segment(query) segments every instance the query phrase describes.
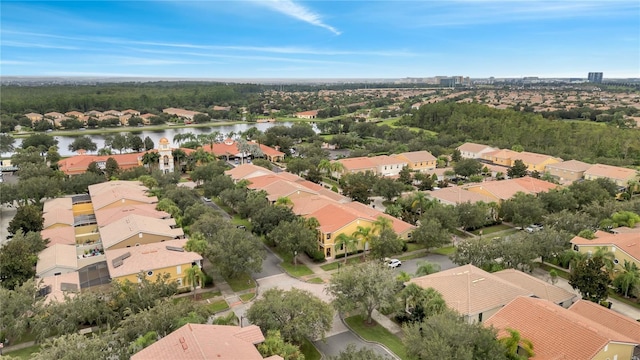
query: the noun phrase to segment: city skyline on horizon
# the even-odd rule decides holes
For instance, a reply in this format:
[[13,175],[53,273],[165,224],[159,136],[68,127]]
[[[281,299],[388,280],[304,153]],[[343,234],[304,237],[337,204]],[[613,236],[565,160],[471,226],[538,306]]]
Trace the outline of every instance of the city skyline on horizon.
[[0,44],[0,77],[106,77],[220,79],[396,79],[459,75],[474,78],[586,78],[589,72],[604,72],[604,78],[640,78],[640,2],[626,0],[606,2],[584,1],[544,1],[474,0],[418,2],[412,1],[396,2],[258,0],[237,2],[224,1],[202,2],[149,1],[127,2],[112,1],[42,2],[5,1],[0,4],[0,27],[3,35]]

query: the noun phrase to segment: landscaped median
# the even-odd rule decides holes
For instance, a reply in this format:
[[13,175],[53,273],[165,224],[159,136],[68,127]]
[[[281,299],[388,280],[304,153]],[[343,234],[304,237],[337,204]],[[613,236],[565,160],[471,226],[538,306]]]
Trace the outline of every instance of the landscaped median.
[[393,334],[388,330],[374,321],[372,325],[367,324],[362,315],[356,315],[344,319],[344,321],[349,328],[360,337],[367,341],[378,343],[383,345],[401,359],[409,359],[404,345],[399,337]]

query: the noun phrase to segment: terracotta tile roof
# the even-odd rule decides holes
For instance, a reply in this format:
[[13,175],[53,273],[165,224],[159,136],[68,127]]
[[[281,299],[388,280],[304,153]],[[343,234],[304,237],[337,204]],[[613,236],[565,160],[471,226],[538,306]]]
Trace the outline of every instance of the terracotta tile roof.
[[140,160],[144,153],[129,153],[125,154],[100,155],[76,155],[59,161],[59,168],[67,175],[75,175],[85,173],[91,162],[106,162],[108,158],[113,158],[118,164],[121,169],[125,170],[140,166]]
[[[106,250],[105,253],[109,273],[112,278],[136,274],[142,271],[147,272],[147,271],[188,264],[202,260],[202,256],[194,252],[170,250],[166,247],[182,248],[186,245],[187,239],[180,239],[142,245],[128,248]],[[128,252],[129,256],[123,260],[121,265],[114,264],[114,260]]]
[[519,296],[530,296],[534,293],[524,289],[476,267],[471,264],[412,279],[408,283],[414,283],[423,288],[433,288],[442,294],[443,298],[449,307],[464,315],[472,317],[476,315],[493,309],[500,308]]
[[[206,151],[214,154],[216,157],[229,156],[239,157],[241,155],[241,151],[238,149],[236,141],[227,138],[224,142],[220,143],[216,143],[211,146],[211,144],[204,145],[202,148]],[[258,144],[263,153],[272,156],[284,156],[284,153],[281,152],[262,144]]]
[[171,217],[169,213],[156,210],[156,204],[138,204],[134,205],[126,205],[121,207],[96,210],[95,214],[98,225],[101,227],[105,226],[122,218],[132,214],[158,219],[166,219]]
[[299,195],[294,195],[290,197],[290,198],[294,205],[292,209],[295,215],[305,216],[314,212],[327,205],[336,203],[332,200],[322,195],[305,196]]
[[620,234],[629,233],[640,233],[640,226],[637,226],[633,228],[625,227],[627,226],[621,226],[623,227],[618,227],[611,230],[614,233]]
[[331,199],[337,202],[343,203],[350,202],[350,199],[342,195],[330,190],[325,188],[318,184],[302,179],[303,180],[297,181],[297,183],[314,191],[319,194]]
[[73,271],[77,270],[77,264],[76,245],[71,245],[55,244],[45,249],[38,254],[38,261],[36,267],[36,274],[39,276],[44,273],[58,267],[68,269],[69,271]]
[[259,327],[252,325],[245,327],[218,325],[187,324],[132,356],[131,360],[209,360],[213,359],[228,360],[263,360],[255,345],[265,341]]
[[43,214],[44,221],[43,228],[46,229],[53,225],[57,224],[61,224],[70,226],[74,226],[74,216],[72,210],[66,210],[60,209],[56,211],[51,211]]
[[462,152],[478,153],[484,150],[491,149],[495,149],[487,145],[468,142],[457,147],[458,150]]
[[626,253],[640,263],[640,234],[636,232],[613,234],[601,231],[598,231],[594,234],[596,238],[591,240],[576,236],[569,242],[575,245],[585,245],[598,247],[601,246],[614,246],[621,251]]
[[526,176],[527,177],[506,180],[485,182],[478,184],[472,184],[463,186],[463,188],[470,190],[476,188],[482,189],[492,194],[496,198],[500,200],[505,200],[509,199],[519,192],[522,192],[526,194],[536,194],[542,192],[546,192],[557,187],[558,185],[538,179]]
[[127,239],[142,233],[147,234],[151,234],[161,236],[167,239],[173,239],[184,235],[182,228],[170,228],[176,224],[175,219],[156,219],[138,215],[130,214],[99,229],[104,249],[108,249]]
[[377,218],[380,216],[384,217],[392,221],[393,230],[398,234],[402,234],[406,232],[415,228],[415,226],[370,207],[359,202],[354,202],[346,203],[341,205],[344,207],[349,208],[366,215],[372,221],[377,221]]
[[50,199],[46,201],[43,205],[43,211],[44,213],[52,211],[56,211],[60,209],[67,210],[72,210],[72,198],[68,197],[62,197],[60,198]]
[[573,293],[534,277],[521,271],[513,269],[506,269],[491,274],[520,287],[533,293],[536,297],[548,300],[556,304],[560,304],[569,301],[573,302],[573,301],[578,299],[577,295]]
[[627,343],[634,343],[631,339],[608,329],[597,323],[576,313],[554,304],[546,300],[526,297],[518,297],[487,320],[484,325],[499,328],[498,339],[507,336],[506,327],[519,331],[521,337],[529,340],[534,344],[535,359],[573,359],[578,360],[591,359],[612,341]]
[[370,158],[372,162],[378,166],[393,165],[402,165],[406,167],[407,163],[404,159],[400,159],[392,156],[385,155],[381,155],[379,156],[375,156]]
[[336,160],[342,164],[346,171],[362,171],[369,170],[376,171],[377,165],[370,157],[357,157],[353,158],[347,158]]
[[495,202],[495,199],[475,192],[469,191],[464,188],[456,186],[444,188],[437,190],[429,191],[425,191],[426,194],[431,197],[437,199],[442,202],[449,204],[459,204],[468,202],[475,203],[481,201],[487,203]]
[[84,113],[77,111],[70,111],[65,113],[66,116],[71,116],[75,117],[79,119],[83,117],[84,117]]
[[130,200],[141,203],[154,204],[158,202],[157,196],[149,197],[146,192],[148,189],[139,182],[135,181],[112,181],[89,186],[89,191],[93,204],[93,208],[97,211],[108,205],[121,201]]
[[316,194],[315,192],[305,187],[289,181],[285,181],[281,180],[272,183],[260,189],[260,190],[264,190],[268,194],[267,198],[271,201],[276,201],[282,197],[287,197],[293,194],[300,194],[302,193],[311,196]]
[[262,167],[251,164],[242,164],[230,170],[225,171],[225,174],[230,176],[234,180],[248,179],[259,176],[274,174],[273,172],[269,170]]
[[80,286],[79,273],[75,271],[59,275],[43,277],[41,280],[40,288],[49,287],[50,292],[45,297],[44,303],[47,304],[51,302],[63,302],[65,299],[65,294],[72,299],[76,294],[80,292]]
[[24,115],[24,116],[30,119],[34,118],[37,119],[42,119],[43,117],[43,115],[42,114],[34,113],[28,113]]
[[283,156],[286,155],[282,152],[275,149],[262,144],[259,144],[259,146],[263,153],[267,155],[274,156]]
[[542,154],[523,151],[524,152],[512,152],[511,156],[511,160],[514,161],[518,159],[522,160],[526,164],[533,164],[535,165],[540,164],[550,159],[553,159],[559,162],[563,160],[549,155]]
[[44,240],[49,240],[47,247],[57,244],[72,245],[76,245],[75,231],[73,226],[66,226],[62,227],[59,227],[42,230],[40,234]]
[[569,311],[576,313],[620,334],[627,336],[635,342],[640,344],[640,323],[633,319],[611,310],[600,305],[586,300],[579,300],[570,307]]
[[66,115],[58,112],[47,112],[49,113],[45,113],[44,116],[56,118],[62,118]]
[[313,217],[317,219],[320,225],[318,229],[323,233],[332,233],[359,219],[371,220],[369,217],[363,214],[358,214],[352,210],[351,211],[337,204],[329,204],[307,215],[307,218]]
[[565,170],[575,172],[583,172],[590,168],[593,165],[576,160],[570,160],[557,163],[546,165],[546,168],[551,168],[561,170]]
[[304,115],[317,116],[317,115],[319,111],[317,110],[311,110],[307,111],[299,112],[295,113],[295,115]]
[[585,176],[588,175],[599,177],[604,177],[617,180],[626,181],[630,180],[637,176],[638,172],[632,169],[601,164],[595,164],[585,171]]
[[416,151],[412,152],[406,152],[395,155],[396,156],[402,157],[406,160],[413,163],[422,162],[434,161],[438,159],[437,158],[427,151]]

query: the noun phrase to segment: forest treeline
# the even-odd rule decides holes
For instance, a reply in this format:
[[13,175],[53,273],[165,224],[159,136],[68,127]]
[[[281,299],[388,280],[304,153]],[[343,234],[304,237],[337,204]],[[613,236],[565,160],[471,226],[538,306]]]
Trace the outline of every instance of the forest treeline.
[[544,119],[541,115],[507,110],[494,109],[483,105],[448,102],[423,105],[414,115],[403,117],[398,123],[402,125],[412,126],[437,132],[441,135],[448,135],[460,142],[472,141],[496,147],[510,149],[515,145],[521,145],[527,151],[553,155],[566,160],[575,159],[591,163],[602,163],[614,165],[640,165],[640,132],[636,129],[622,129],[614,126]]
[[42,114],[53,111],[59,112],[78,111],[85,112],[93,110],[104,111],[112,109],[135,109],[141,111],[160,111],[165,108],[172,107],[195,109],[207,108],[213,105],[230,105],[243,106],[264,91],[264,86],[252,84],[194,83],[168,82],[156,82],[152,83],[137,83],[109,84],[74,86],[67,85],[51,86],[2,86],[0,96],[3,112],[9,114],[34,112]]

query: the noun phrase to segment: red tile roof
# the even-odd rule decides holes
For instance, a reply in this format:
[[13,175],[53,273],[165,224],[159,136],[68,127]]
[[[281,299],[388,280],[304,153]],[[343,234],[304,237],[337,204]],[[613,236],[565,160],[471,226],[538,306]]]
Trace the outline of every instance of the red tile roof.
[[509,328],[517,330],[523,338],[530,340],[534,344],[535,359],[569,359],[582,360],[591,359],[612,341],[633,344],[633,340],[626,335],[620,334],[597,323],[577,313],[556,305],[546,300],[527,297],[518,297],[485,321],[485,326],[493,326],[499,330],[498,338],[509,336],[505,329]]
[[113,158],[119,165],[120,169],[124,170],[134,168],[140,166],[140,160],[144,153],[127,153],[129,154],[97,155],[79,155],[60,160],[58,164],[61,171],[62,171],[67,175],[75,175],[85,173],[88,167],[91,162],[106,162],[108,158]]
[[587,239],[577,236],[574,237],[570,242],[575,245],[599,246],[616,246],[617,249],[626,253],[640,263],[640,233],[635,232],[614,234],[601,231],[596,231],[594,239]]
[[132,356],[131,360],[210,360],[214,359],[225,360],[263,360],[255,345],[265,341],[259,327],[252,325],[246,327],[215,325],[193,324],[187,324]]
[[597,177],[604,177],[617,180],[626,181],[630,180],[637,176],[638,172],[632,169],[601,164],[595,164],[585,171],[585,176],[589,175]]

